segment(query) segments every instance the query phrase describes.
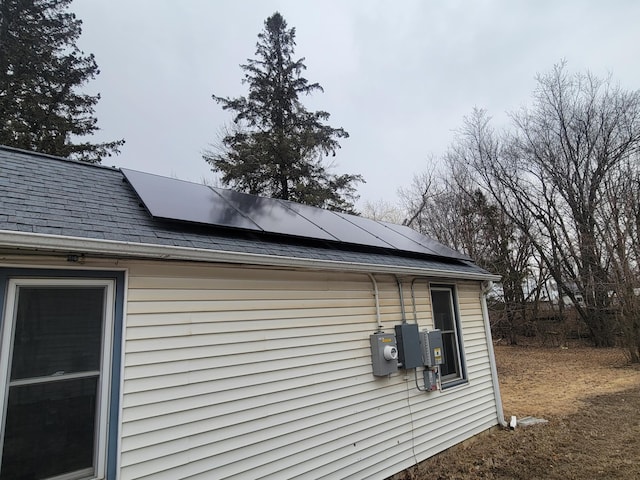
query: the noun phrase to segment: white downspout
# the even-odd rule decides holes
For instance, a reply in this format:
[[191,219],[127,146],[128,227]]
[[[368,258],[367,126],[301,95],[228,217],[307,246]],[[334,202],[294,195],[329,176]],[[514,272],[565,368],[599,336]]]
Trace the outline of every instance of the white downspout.
[[369,273],[367,274],[370,279],[373,285],[376,311],[377,329],[378,331],[382,331],[382,325],[380,313],[378,285],[373,274]]
[[504,428],[508,428],[508,425],[504,418],[503,408],[501,398],[498,376],[493,345],[486,298],[487,293],[493,288],[493,282],[490,281],[486,281],[482,283],[482,289],[480,295],[481,306],[485,329],[486,334],[493,388],[499,424]]

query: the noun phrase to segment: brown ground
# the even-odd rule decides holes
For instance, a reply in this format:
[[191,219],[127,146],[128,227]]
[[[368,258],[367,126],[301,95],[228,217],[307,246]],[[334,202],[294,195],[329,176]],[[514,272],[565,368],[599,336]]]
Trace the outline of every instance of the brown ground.
[[512,414],[520,418],[529,415],[549,420],[548,424],[535,425],[514,430],[496,429],[434,457],[396,477],[400,480],[532,479],[640,479],[640,367],[628,365],[621,351],[582,347],[570,348],[550,348],[497,346],[496,353],[505,418],[510,419]]

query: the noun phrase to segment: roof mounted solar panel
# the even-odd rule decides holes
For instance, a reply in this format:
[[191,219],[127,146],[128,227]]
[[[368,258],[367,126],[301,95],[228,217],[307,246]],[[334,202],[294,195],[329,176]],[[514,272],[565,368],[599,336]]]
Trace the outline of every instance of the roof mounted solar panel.
[[351,222],[388,244],[392,245],[395,249],[408,252],[424,254],[433,256],[434,252],[421,244],[389,228],[377,221],[361,217],[340,213],[336,213]]
[[233,191],[126,169],[120,169],[151,215],[156,218],[211,225],[302,238],[379,248],[469,261],[469,258],[405,226],[392,224],[287,201],[257,196]]
[[127,180],[134,189],[151,215],[157,218],[246,229],[246,230],[261,231],[260,227],[240,212],[232,207],[220,196],[207,186],[194,183],[126,169],[121,169]]
[[281,200],[278,201],[284,205],[318,226],[341,242],[381,248],[390,248],[395,249],[395,247],[359,227],[345,218],[351,215],[339,215],[335,212],[293,202]]
[[407,226],[390,223],[389,222],[379,221],[379,223],[392,230],[420,244],[432,252],[432,255],[449,258],[454,258],[464,260],[471,260],[471,258],[436,241],[427,236],[423,235]]
[[222,197],[226,202],[249,218],[265,232],[316,239],[335,241],[340,240],[292,209],[288,208],[279,201],[275,199],[237,192],[232,190],[216,188],[211,187],[213,191]]

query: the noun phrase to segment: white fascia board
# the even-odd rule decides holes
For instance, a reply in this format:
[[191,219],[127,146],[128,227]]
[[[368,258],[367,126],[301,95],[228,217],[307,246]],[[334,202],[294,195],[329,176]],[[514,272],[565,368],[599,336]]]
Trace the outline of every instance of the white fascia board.
[[88,254],[121,258],[153,259],[210,262],[279,267],[285,267],[354,272],[401,274],[473,280],[483,280],[498,281],[501,277],[490,274],[459,272],[446,270],[335,261],[226,251],[174,246],[72,237],[24,232],[0,231],[0,248],[25,249],[47,252],[56,252]]

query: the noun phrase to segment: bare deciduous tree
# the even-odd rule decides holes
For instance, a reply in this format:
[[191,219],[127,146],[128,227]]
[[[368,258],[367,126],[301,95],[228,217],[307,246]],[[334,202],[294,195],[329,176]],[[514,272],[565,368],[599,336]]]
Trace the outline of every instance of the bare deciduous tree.
[[[506,146],[497,156],[484,151],[473,165],[483,178],[484,182],[511,220],[529,235],[536,253],[550,271],[562,295],[570,297],[577,311],[589,328],[596,346],[611,346],[616,342],[611,313],[613,285],[611,281],[606,236],[599,229],[608,227],[605,204],[607,192],[614,188],[616,173],[640,149],[640,93],[624,91],[607,80],[602,80],[590,74],[568,74],[564,63],[555,67],[551,73],[539,76],[532,108],[524,108],[512,115],[515,129],[509,136]],[[525,217],[535,220],[532,224]]]
[[498,329],[500,335],[506,335],[511,343],[516,343],[518,330],[526,320],[528,306],[535,304],[532,300],[539,298],[540,290],[523,288],[529,277],[540,271],[531,268],[532,250],[529,240],[504,213],[496,202],[490,199],[469,166],[480,156],[488,155],[492,158],[499,150],[499,142],[488,128],[488,120],[482,111],[476,110],[471,118],[466,119],[463,127],[444,159],[444,170],[436,175],[433,167],[430,172],[415,176],[411,188],[404,190],[402,196],[409,213],[409,223],[420,231],[457,250],[467,253],[480,265],[502,276],[499,299],[496,303],[499,313],[494,320],[494,327]]
[[640,158],[634,156],[617,170],[616,174],[607,180],[604,189],[603,210],[596,227],[605,247],[604,254],[604,263],[608,266],[612,309],[630,360],[635,363],[640,363],[640,230]]
[[385,221],[396,224],[402,224],[404,217],[402,209],[395,205],[394,205],[381,199],[376,201],[366,201],[360,213],[361,216],[375,220]]

